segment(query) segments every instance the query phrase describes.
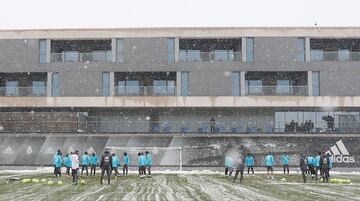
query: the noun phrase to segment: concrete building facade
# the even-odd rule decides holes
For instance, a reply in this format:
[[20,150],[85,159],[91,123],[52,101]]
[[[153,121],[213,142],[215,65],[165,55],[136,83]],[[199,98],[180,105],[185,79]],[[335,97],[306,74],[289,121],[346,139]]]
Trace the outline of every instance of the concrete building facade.
[[[1,131],[6,134],[17,133],[56,133],[60,136],[65,133],[73,133],[80,136],[99,134],[109,135],[136,134],[142,133],[150,136],[154,134],[180,135],[205,134],[215,135],[228,134],[234,135],[241,134],[258,135],[279,134],[287,136],[294,134],[326,134],[339,135],[339,141],[343,134],[356,135],[360,130],[360,28],[314,27],[261,27],[257,28],[170,28],[106,29],[30,30],[0,30],[0,89]],[[9,147],[4,145],[0,150],[5,151]],[[209,122],[213,116],[214,123]]]

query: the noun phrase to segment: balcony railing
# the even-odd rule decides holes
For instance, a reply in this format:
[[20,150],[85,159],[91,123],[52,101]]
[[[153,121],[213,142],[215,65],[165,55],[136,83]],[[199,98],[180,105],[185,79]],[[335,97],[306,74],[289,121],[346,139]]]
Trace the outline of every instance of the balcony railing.
[[346,125],[335,124],[333,128],[329,128],[326,124],[321,122],[315,125],[311,128],[302,125],[298,125],[293,128],[289,127],[290,122],[255,121],[216,121],[213,125],[208,121],[185,120],[183,121],[149,121],[145,120],[139,121],[130,120],[124,121],[83,120],[65,121],[45,121],[41,120],[37,121],[19,121],[0,121],[0,132],[15,132],[24,133],[35,132],[42,133],[55,132],[59,133],[74,132],[101,133],[165,133],[202,134],[212,133],[255,134],[265,133],[270,134],[274,133],[281,134],[290,134],[297,133],[301,134],[308,133],[314,134],[315,133],[335,133],[340,134],[344,133],[351,134],[355,133],[360,135],[360,121],[355,121],[347,122]]
[[251,96],[307,96],[307,86],[246,86],[245,91],[246,95]]
[[0,87],[0,96],[46,96],[46,87]]
[[312,52],[311,50],[311,61],[360,61],[360,52],[351,52],[343,51],[345,52],[340,51],[336,52],[326,52],[313,50]]
[[188,51],[180,50],[180,61],[241,61],[241,52],[236,52],[225,50],[220,50],[212,52],[202,52],[194,50],[190,51]]
[[114,89],[115,89],[115,93],[113,93],[117,96],[175,96],[176,94],[176,86],[115,86]]
[[112,60],[112,52],[110,51],[105,51],[101,52],[83,53],[73,52],[53,53],[51,53],[51,62],[111,62]]

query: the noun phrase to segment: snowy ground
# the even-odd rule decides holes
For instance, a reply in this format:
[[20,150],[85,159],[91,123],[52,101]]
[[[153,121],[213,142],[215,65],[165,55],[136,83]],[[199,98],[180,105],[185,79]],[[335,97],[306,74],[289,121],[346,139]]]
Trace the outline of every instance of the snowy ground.
[[[360,200],[360,178],[358,173],[348,174],[332,174],[332,177],[341,178],[346,178],[351,180],[352,184],[334,184],[317,182],[309,179],[309,183],[303,184],[300,175],[295,172],[289,175],[283,176],[280,172],[276,174],[274,180],[267,180],[266,175],[261,172],[255,176],[246,176],[243,183],[235,182],[223,176],[222,173],[213,171],[186,171],[182,172],[170,171],[159,171],[154,173],[152,178],[140,179],[134,171],[128,176],[119,178],[112,180],[111,186],[105,185],[101,186],[99,183],[99,175],[92,177],[82,177],[86,181],[86,185],[81,185],[75,186],[71,184],[71,179],[65,176],[60,179],[57,179],[51,176],[51,169],[47,168],[34,171],[27,170],[17,171],[0,171],[0,200],[72,200],[76,201],[85,200],[181,200],[217,200],[221,201],[232,200],[332,200]],[[6,183],[7,179],[14,176],[21,178],[36,178],[40,180],[44,178],[55,182],[59,180],[63,181],[64,185],[48,185],[47,182],[32,183],[12,182]],[[286,178],[287,182],[281,182],[280,178]]]

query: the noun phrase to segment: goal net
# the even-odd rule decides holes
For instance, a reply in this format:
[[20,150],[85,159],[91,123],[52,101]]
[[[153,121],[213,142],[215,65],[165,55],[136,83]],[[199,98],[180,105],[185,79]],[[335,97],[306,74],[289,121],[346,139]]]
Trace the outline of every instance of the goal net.
[[125,152],[129,155],[130,161],[130,166],[137,166],[138,158],[138,153],[144,153],[144,155],[147,150],[152,156],[153,163],[152,167],[178,167],[181,172],[182,170],[182,148],[180,147],[126,147],[108,146],[110,147],[105,147],[105,149],[109,149],[111,153],[115,153],[119,158],[122,164],[123,162],[123,153]]

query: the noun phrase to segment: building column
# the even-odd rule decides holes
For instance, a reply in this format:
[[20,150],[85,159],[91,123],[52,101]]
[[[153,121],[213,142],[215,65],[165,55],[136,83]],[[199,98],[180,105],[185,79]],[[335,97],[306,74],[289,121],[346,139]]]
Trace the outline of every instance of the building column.
[[310,39],[311,38],[307,37],[305,39],[305,61],[308,62],[311,60],[310,44]]
[[112,54],[111,61],[115,63],[117,59],[116,57],[117,53],[116,55],[117,52],[116,39],[117,38],[112,38],[111,41],[111,48]]
[[114,76],[114,72],[110,72],[110,90],[109,88],[110,92],[110,95],[111,97],[115,95],[115,87]]
[[46,89],[46,96],[50,97],[52,96],[51,91],[52,93],[52,72],[47,72],[47,76]]
[[51,41],[50,39],[46,39],[46,63],[50,63],[51,61]]
[[313,92],[312,94],[312,79],[313,81],[312,76],[312,71],[308,71],[307,80],[308,85],[307,86],[307,90],[308,96],[312,96]]
[[240,71],[240,96],[244,96],[246,95],[245,92],[246,86],[245,81],[245,77],[246,71]]
[[177,96],[181,96],[181,71],[177,71],[176,76],[176,94]]
[[175,59],[175,63],[178,62],[179,62],[180,53],[178,52],[180,52],[179,47],[179,39],[177,36],[174,40],[174,44],[175,42],[174,47],[175,48],[174,52],[175,56],[174,54],[175,58],[173,59]]
[[242,61],[242,62],[246,62],[246,37],[242,37],[241,45],[242,45],[241,51]]

